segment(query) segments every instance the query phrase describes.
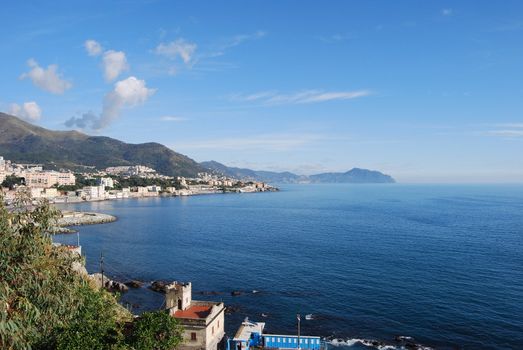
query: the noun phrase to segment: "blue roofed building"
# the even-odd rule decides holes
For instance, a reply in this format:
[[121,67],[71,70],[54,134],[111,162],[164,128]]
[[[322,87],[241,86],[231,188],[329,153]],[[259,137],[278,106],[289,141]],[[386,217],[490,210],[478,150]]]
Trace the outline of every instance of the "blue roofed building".
[[228,340],[227,346],[227,350],[250,350],[251,348],[274,349],[296,349],[319,350],[324,348],[324,343],[319,336],[290,335],[272,334],[264,334],[265,323],[261,322],[253,322],[246,319],[241,325],[233,338]]

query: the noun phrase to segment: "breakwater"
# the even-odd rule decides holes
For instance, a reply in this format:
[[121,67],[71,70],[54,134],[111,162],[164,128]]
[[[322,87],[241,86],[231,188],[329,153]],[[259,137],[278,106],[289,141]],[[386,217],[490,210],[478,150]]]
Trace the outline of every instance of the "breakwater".
[[108,214],[89,212],[67,211],[63,211],[61,216],[57,221],[57,226],[62,227],[97,224],[108,223],[116,221],[117,219],[116,217]]

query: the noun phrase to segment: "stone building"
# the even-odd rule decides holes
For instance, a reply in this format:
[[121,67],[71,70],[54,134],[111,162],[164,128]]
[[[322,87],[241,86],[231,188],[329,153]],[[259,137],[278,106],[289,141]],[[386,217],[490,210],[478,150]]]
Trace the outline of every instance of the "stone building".
[[181,283],[176,281],[166,286],[166,308],[169,309],[170,315],[178,319],[184,328],[183,342],[176,350],[217,350],[224,336],[224,319],[225,307],[222,302],[198,301],[192,299],[192,288],[191,283]]

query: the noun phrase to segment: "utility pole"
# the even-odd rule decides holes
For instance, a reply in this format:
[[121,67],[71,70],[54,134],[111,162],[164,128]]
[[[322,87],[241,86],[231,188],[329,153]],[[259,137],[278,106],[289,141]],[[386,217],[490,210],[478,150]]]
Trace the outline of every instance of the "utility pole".
[[297,314],[297,326],[298,334],[297,332],[298,338],[297,337],[298,344],[297,349],[300,350],[301,346],[300,348],[300,323],[301,321],[300,314]]
[[100,256],[100,262],[101,280],[101,287],[103,290],[104,286],[104,264],[103,255],[103,251],[102,249]]

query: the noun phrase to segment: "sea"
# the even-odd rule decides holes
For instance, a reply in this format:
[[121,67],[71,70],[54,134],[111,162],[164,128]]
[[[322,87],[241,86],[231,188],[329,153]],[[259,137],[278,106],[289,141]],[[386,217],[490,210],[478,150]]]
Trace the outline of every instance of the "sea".
[[[226,319],[226,334],[231,337],[244,319],[266,322],[267,333],[296,334],[297,314],[301,314],[301,334],[319,335],[341,348],[354,349],[399,349],[412,348],[453,349],[523,349],[523,185],[305,184],[301,185],[280,185],[280,192],[202,195],[198,196],[116,200],[65,205],[69,209],[107,213],[119,217],[115,223],[77,227],[88,272],[99,272],[101,254],[106,275],[119,281],[136,280],[144,281],[146,286],[123,293],[121,302],[135,313],[162,308],[164,296],[146,287],[154,280],[192,282],[193,299],[223,301],[229,309]],[[77,234],[55,236],[55,242],[76,243]]]

